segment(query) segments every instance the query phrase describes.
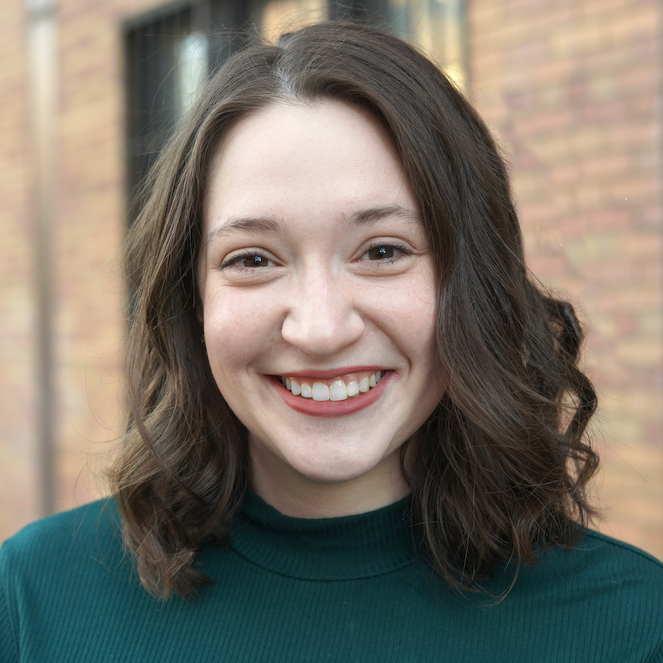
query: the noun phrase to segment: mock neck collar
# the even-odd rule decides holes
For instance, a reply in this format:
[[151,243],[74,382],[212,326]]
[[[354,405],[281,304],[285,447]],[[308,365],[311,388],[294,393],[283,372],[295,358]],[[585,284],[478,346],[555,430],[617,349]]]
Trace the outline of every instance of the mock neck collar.
[[349,580],[383,575],[413,563],[416,553],[409,527],[409,512],[410,502],[408,498],[374,511],[362,514],[335,518],[307,519],[290,517],[280,513],[249,490],[244,499],[241,511],[234,521],[232,532],[232,548],[245,559],[265,569],[290,577],[316,581]]

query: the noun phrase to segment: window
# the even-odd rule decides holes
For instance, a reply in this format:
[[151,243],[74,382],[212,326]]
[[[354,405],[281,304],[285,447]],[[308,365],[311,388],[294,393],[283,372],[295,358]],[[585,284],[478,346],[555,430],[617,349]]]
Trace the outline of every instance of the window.
[[404,38],[419,45],[433,60],[437,62],[460,89],[464,90],[466,86],[465,44],[463,6],[462,0],[388,0],[382,3],[381,12],[391,26]]
[[325,0],[250,0],[243,3],[246,8],[246,19],[250,25],[254,25],[267,39],[273,39],[286,30],[312,23],[321,21],[329,18],[329,3]]
[[[207,0],[196,2],[176,2],[125,24],[125,54],[127,165],[127,189],[130,201],[142,180],[155,160],[176,123],[193,100],[197,91],[212,69],[227,56],[232,47],[230,40],[221,38],[222,32],[210,33],[210,28],[225,15],[232,19],[232,3]],[[130,204],[129,221],[134,220],[136,211]]]

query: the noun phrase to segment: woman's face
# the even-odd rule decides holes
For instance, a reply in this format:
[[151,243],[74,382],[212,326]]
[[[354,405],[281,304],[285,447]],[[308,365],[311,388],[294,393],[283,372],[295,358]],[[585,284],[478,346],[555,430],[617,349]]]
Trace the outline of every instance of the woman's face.
[[389,137],[368,112],[337,102],[274,104],[244,118],[226,135],[212,165],[205,205],[203,244],[198,271],[206,345],[213,376],[225,400],[248,430],[253,486],[257,493],[283,512],[293,515],[338,515],[369,510],[395,501],[407,492],[400,465],[399,447],[425,422],[444,393],[445,380],[437,368],[435,342],[436,288],[432,257],[416,205]]

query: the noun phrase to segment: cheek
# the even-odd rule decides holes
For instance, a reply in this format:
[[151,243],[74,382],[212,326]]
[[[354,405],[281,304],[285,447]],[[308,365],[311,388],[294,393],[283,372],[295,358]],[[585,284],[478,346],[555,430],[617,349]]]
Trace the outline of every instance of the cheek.
[[437,311],[437,292],[428,273],[415,274],[415,276],[408,284],[398,288],[380,289],[376,294],[375,304],[379,300],[378,309],[383,329],[388,329],[391,337],[411,359],[423,358],[430,359],[436,354],[435,346]]
[[398,326],[398,333],[401,346],[412,362],[423,362],[428,366],[434,365],[437,353],[436,348],[436,323],[435,308],[428,306],[415,307],[411,305],[406,314],[398,318],[394,324]]
[[239,372],[246,367],[269,345],[268,341],[274,326],[274,312],[269,310],[259,298],[250,296],[244,291],[225,291],[222,296],[206,298],[203,318],[208,357],[214,374],[218,381],[222,374]]
[[411,331],[409,337],[418,337],[422,353],[429,354],[435,351],[435,345],[437,318],[437,290],[432,265],[427,265],[427,269],[422,269],[418,279],[413,283],[408,298],[408,318],[407,323]]
[[215,375],[217,370],[236,363],[243,353],[241,340],[246,334],[246,323],[247,317],[242,309],[230,300],[221,301],[216,298],[208,298],[204,310],[204,320],[205,340],[211,365]]

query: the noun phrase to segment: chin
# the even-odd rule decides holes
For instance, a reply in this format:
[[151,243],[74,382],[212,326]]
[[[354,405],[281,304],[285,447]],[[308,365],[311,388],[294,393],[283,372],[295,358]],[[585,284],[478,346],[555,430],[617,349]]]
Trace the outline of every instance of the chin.
[[311,481],[327,484],[333,484],[351,482],[368,475],[394,472],[393,461],[390,456],[386,457],[369,458],[365,457],[361,459],[352,454],[348,456],[322,459],[318,458],[312,459],[300,459],[289,464],[301,475]]

